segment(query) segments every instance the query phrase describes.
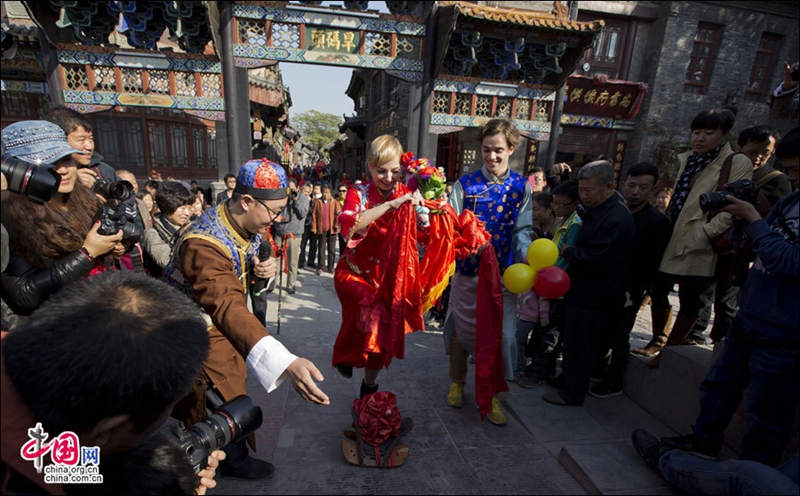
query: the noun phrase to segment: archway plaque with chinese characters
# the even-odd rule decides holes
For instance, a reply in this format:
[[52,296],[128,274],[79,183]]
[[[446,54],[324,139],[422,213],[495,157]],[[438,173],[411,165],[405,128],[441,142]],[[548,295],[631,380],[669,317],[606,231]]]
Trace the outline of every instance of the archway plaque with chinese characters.
[[423,19],[410,16],[355,12],[328,8],[316,8],[278,2],[234,3],[233,12],[235,22],[233,54],[236,66],[250,68],[273,64],[282,61],[385,70],[395,76],[413,82],[421,81],[423,72],[423,41],[425,26]]

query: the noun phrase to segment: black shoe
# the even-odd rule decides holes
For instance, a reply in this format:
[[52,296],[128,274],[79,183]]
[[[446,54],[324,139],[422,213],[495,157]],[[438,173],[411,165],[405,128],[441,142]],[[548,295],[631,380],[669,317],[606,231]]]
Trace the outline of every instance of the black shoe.
[[692,345],[696,346],[701,345],[706,345],[706,339],[701,333],[700,335],[696,334],[691,334],[685,338],[682,344],[685,345]]
[[376,393],[380,387],[377,383],[370,385],[364,384],[363,379],[360,388],[360,398],[363,399],[366,395]]
[[309,263],[305,265],[308,268],[312,268],[316,269],[317,268],[317,264],[313,263]]
[[247,456],[243,464],[236,467],[231,467],[223,462],[220,463],[219,469],[221,476],[253,480],[266,480],[272,477],[274,470],[274,465],[266,461]]
[[563,375],[557,375],[559,376],[545,378],[546,383],[550,385],[560,389],[563,388]]
[[530,365],[525,368],[523,376],[516,383],[521,387],[530,389],[538,387],[545,383],[545,379],[534,373],[532,368]]
[[353,369],[352,367],[340,364],[338,364],[334,366],[334,367],[340,375],[341,375],[345,378],[348,379],[352,378],[353,373]]
[[622,385],[604,381],[602,381],[589,388],[588,393],[593,396],[599,398],[605,398],[610,397],[619,396],[623,394]]
[[291,295],[295,294],[296,292],[297,291],[293,288],[289,288],[288,290],[287,288],[287,293]]
[[659,463],[661,456],[672,449],[644,430],[638,429],[631,434],[632,443],[637,452],[653,470],[660,474]]
[[687,452],[704,459],[709,460],[716,460],[721,450],[721,444],[713,445],[701,439],[695,434],[689,434],[689,435],[673,437],[664,437],[660,439],[663,444],[671,449],[679,449]]

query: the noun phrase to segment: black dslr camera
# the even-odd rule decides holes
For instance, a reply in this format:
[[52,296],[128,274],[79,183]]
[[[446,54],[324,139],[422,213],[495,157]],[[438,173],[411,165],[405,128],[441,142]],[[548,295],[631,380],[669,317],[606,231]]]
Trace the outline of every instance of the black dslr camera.
[[220,449],[249,435],[261,426],[263,419],[261,408],[253,405],[251,398],[245,395],[241,395],[222,405],[204,421],[196,424],[190,429],[185,429],[181,423],[174,423],[163,428],[170,441],[176,443],[185,454],[188,461],[197,474],[207,466],[209,454],[213,451]]
[[92,188],[93,192],[102,196],[108,200],[112,199],[124,202],[135,196],[133,185],[127,181],[120,181],[114,182],[98,179],[94,184]]
[[137,209],[135,201],[130,201],[134,196],[133,186],[127,181],[111,182],[99,179],[92,187],[92,191],[116,203],[115,207],[104,206],[99,218],[100,222],[97,233],[106,236],[113,235],[122,229],[123,233],[122,242],[131,245],[139,241],[142,234],[136,223]]
[[710,193],[705,193],[700,195],[699,200],[700,207],[703,212],[708,212],[718,210],[731,203],[724,198],[729,195],[746,202],[750,203],[755,206],[758,206],[758,189],[752,181],[746,179],[742,179],[726,185],[723,190]]
[[7,179],[10,191],[26,195],[30,201],[40,205],[50,200],[53,195],[57,192],[60,184],[61,178],[52,165],[46,164],[39,165],[26,162],[5,153],[2,157],[0,169]]

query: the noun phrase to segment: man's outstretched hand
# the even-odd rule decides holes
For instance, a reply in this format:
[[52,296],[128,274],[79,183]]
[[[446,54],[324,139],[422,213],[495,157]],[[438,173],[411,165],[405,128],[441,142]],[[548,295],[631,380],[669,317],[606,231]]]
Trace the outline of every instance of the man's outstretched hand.
[[290,379],[295,390],[308,402],[324,405],[330,405],[329,397],[318,387],[315,381],[324,381],[324,377],[315,365],[307,359],[303,358],[297,358],[289,365],[284,373]]

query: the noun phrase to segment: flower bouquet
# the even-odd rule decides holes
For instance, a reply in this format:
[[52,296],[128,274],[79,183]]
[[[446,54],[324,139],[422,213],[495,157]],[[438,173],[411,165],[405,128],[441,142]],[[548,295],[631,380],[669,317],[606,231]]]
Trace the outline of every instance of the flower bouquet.
[[408,184],[409,188],[418,190],[424,200],[436,200],[441,196],[446,187],[446,178],[443,169],[439,168],[433,167],[428,158],[416,158],[413,153],[409,151],[402,155],[401,159],[401,163],[404,167],[407,174],[412,176]]
[[[401,159],[401,163],[404,167],[406,173],[411,176],[408,182],[408,187],[412,190],[424,200],[438,202],[446,187],[446,179],[443,169],[437,168],[432,166],[428,158],[416,158],[413,153],[409,151],[402,155]],[[429,227],[429,213],[441,213],[440,210],[426,206],[416,206],[415,209],[421,224],[425,227]]]

